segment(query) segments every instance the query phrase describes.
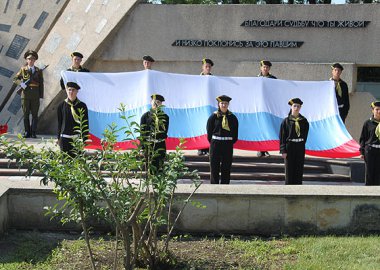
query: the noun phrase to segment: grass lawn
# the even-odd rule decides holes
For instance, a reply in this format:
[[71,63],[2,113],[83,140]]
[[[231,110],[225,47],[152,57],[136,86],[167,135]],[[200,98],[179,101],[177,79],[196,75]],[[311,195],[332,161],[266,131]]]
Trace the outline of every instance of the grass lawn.
[[[227,236],[221,237],[201,237],[184,236],[176,237],[170,245],[172,254],[170,267],[166,266],[162,269],[264,269],[347,269],[351,270],[360,269],[380,269],[380,236],[368,236],[364,237],[356,236],[337,237],[333,236],[304,237],[294,238],[290,237],[265,239],[252,237]],[[12,231],[0,238],[0,269],[5,270],[36,269],[40,270],[73,269],[90,269],[85,242],[76,234],[40,232]],[[92,242],[98,269],[112,269],[114,241],[99,237]],[[122,269],[122,263],[120,259],[118,269]]]

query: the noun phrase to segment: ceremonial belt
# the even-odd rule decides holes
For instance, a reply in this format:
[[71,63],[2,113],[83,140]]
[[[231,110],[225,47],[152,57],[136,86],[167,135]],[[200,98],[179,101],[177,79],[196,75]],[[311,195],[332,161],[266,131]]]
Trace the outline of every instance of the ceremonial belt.
[[216,140],[227,141],[232,141],[233,139],[233,137],[221,137],[213,135],[212,134],[212,139]]
[[158,143],[163,142],[166,140],[164,139],[147,139],[148,142]]
[[371,147],[380,149],[380,145],[378,144],[372,144],[368,145],[371,146]]
[[79,135],[73,135],[61,134],[60,137],[65,138],[69,138],[73,139],[74,138],[79,137]]
[[305,140],[303,138],[299,138],[297,139],[290,139],[287,141],[294,142],[302,142]]
[[338,108],[343,108],[344,106],[344,104],[340,104],[342,105],[338,105]]

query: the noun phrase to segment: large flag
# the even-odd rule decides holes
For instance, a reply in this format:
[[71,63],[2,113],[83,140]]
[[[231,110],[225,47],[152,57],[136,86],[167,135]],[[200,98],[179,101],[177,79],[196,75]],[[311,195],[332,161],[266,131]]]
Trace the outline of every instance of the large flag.
[[[300,112],[308,119],[310,126],[309,134],[306,145],[306,153],[315,156],[338,158],[351,157],[359,155],[359,145],[351,136],[340,119],[335,96],[334,83],[330,81],[300,81],[278,80],[256,77],[239,77],[207,76],[176,74],[147,70],[142,71],[119,73],[84,73],[63,71],[62,76],[65,82],[70,81],[77,82],[81,88],[77,97],[88,105],[89,113],[89,123],[93,144],[89,147],[96,148],[100,146],[100,141],[106,128],[113,123],[119,126],[125,126],[125,122],[120,117],[120,103],[125,104],[126,115],[131,117],[130,121],[140,122],[140,116],[150,108],[150,95],[159,93],[165,97],[165,110],[170,119],[167,143],[167,149],[174,149],[181,137],[186,140],[186,149],[201,149],[209,147],[206,132],[206,125],[208,118],[217,108],[216,97],[223,94],[232,97],[229,109],[236,115],[239,121],[239,139],[233,147],[245,150],[270,151],[279,150],[279,130],[282,120],[288,115],[290,108],[288,104],[288,100],[295,97],[301,98],[304,103]],[[124,149],[132,147],[131,141],[126,141],[121,132],[118,136],[118,146]]]

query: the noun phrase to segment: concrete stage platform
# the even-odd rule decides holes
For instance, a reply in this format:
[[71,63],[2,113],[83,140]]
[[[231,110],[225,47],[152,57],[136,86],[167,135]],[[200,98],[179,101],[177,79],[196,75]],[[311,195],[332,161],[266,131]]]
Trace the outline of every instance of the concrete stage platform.
[[[235,234],[274,235],[295,235],[336,234],[371,234],[380,232],[380,187],[369,187],[361,185],[318,185],[286,186],[279,184],[262,184],[256,183],[251,185],[235,183],[229,186],[205,184],[201,186],[192,199],[202,204],[206,208],[198,208],[189,203],[178,222],[177,231],[181,233]],[[40,229],[45,230],[80,229],[76,226],[62,226],[44,215],[44,207],[53,205],[57,202],[50,186],[40,186],[37,176],[27,180],[17,177],[1,177],[0,182],[0,234],[8,229]],[[182,202],[193,189],[188,183],[178,184],[175,196],[176,202],[173,213],[178,213]]]
[[[230,234],[281,235],[350,234],[371,234],[380,232],[380,187],[366,187],[363,183],[343,182],[331,182],[327,183],[315,181],[310,182],[305,181],[303,186],[285,186],[283,181],[242,180],[233,182],[229,185],[210,185],[206,180],[194,195],[193,200],[203,204],[206,208],[198,208],[189,203],[178,222],[177,231],[183,233]],[[43,207],[56,204],[56,200],[52,190],[52,186],[40,186],[38,177],[25,178],[18,176],[1,176],[0,181],[0,234],[9,228],[22,229],[42,229],[46,230],[67,229],[79,229],[75,226],[62,226],[44,215]],[[176,191],[174,213],[179,211],[181,203],[193,190],[188,180],[180,180]],[[241,151],[237,150],[234,154],[245,155],[256,155],[256,152]],[[39,147],[36,140],[27,139],[27,143],[33,144]],[[187,155],[196,154],[196,151],[187,151]]]

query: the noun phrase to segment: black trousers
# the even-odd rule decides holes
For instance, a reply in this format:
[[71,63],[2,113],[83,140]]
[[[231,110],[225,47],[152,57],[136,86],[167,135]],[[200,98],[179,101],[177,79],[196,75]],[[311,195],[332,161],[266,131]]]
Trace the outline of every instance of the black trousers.
[[72,144],[73,143],[73,139],[71,138],[67,138],[61,137],[59,141],[59,145],[61,150],[62,151],[68,154],[69,156],[74,157],[75,157],[75,153],[73,152],[73,148],[74,148]]
[[346,109],[342,108],[339,108],[339,113],[341,118],[344,124],[346,119],[347,118],[348,112],[347,113]]
[[230,176],[233,154],[233,145],[232,141],[224,141],[212,140],[210,146],[210,180],[211,184],[230,184]]
[[302,185],[303,174],[305,154],[305,142],[288,142],[286,148],[287,146],[287,157],[285,160],[285,185]]
[[[145,152],[145,156],[147,160],[150,159],[150,164],[151,164],[150,168],[150,172],[153,174],[161,169],[162,169],[166,155],[166,143],[164,140],[163,142],[155,143],[152,148],[149,147],[149,149],[145,148],[144,150]],[[153,151],[148,150],[153,149]]]
[[380,148],[374,148],[370,146],[366,146],[365,149],[365,156],[364,154],[365,160],[365,185],[368,186],[379,186],[380,184]]

